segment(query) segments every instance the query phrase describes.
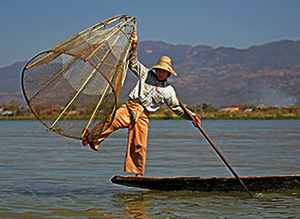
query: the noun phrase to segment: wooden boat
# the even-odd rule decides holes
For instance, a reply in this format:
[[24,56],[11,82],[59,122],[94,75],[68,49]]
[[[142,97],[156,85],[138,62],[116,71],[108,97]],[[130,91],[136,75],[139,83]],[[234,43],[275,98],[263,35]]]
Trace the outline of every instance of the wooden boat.
[[[211,192],[245,192],[245,190],[239,181],[234,177],[214,177],[210,178],[192,177],[144,177],[122,176],[116,175],[111,179],[112,183],[128,186],[149,189],[169,191],[177,191],[184,190],[188,191]],[[279,175],[277,176],[258,176],[240,177],[244,183],[251,192],[265,192],[269,191],[292,190],[296,190],[300,189],[300,175]]]

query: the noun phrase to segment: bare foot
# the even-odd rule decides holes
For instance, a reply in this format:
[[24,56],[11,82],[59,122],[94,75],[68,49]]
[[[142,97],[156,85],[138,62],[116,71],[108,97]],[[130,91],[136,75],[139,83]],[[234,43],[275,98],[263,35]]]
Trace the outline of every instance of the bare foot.
[[90,142],[89,143],[91,149],[95,151],[98,151],[99,147],[99,146],[104,139],[105,138],[99,138],[101,139],[94,140]]
[[94,150],[95,148],[98,152],[99,145],[94,144]]
[[136,174],[136,177],[143,177],[143,174]]
[[94,141],[92,141],[88,143],[90,144],[89,145],[92,150],[97,151],[98,151],[99,145],[96,145]]

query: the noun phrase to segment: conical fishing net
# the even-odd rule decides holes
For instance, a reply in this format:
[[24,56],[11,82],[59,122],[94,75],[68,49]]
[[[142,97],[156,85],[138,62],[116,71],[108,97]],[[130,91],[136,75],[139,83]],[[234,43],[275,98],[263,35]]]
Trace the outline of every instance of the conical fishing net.
[[125,15],[119,15],[99,23],[77,34],[55,47],[47,51],[40,53],[27,63],[22,72],[22,87],[24,96],[33,114],[49,129],[64,136],[81,139],[84,133],[85,128],[93,128],[96,120],[101,120],[109,116],[113,119],[116,108],[127,70],[127,58],[132,43],[131,34],[136,30],[136,18]]

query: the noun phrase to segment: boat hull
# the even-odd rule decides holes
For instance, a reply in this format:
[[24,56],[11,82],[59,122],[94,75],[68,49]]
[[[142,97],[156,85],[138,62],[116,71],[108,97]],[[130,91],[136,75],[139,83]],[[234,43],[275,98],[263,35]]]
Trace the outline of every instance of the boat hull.
[[[245,192],[244,188],[238,180],[234,177],[214,177],[210,178],[192,177],[142,177],[122,176],[116,175],[111,179],[112,183],[128,186],[149,189],[169,191],[178,191],[183,190],[188,191],[211,192]],[[292,190],[296,190],[300,189],[300,175],[280,175],[278,176],[258,176],[240,177],[244,183],[251,192],[264,192],[271,191]]]

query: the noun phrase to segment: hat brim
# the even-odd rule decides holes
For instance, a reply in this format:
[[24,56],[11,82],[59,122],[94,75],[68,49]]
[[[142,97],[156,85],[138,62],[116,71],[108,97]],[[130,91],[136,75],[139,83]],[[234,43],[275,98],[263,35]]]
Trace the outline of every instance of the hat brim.
[[163,67],[158,65],[153,66],[150,70],[157,69],[162,69],[167,71],[173,74],[173,75],[177,76],[177,73],[172,69],[168,67],[168,68]]

